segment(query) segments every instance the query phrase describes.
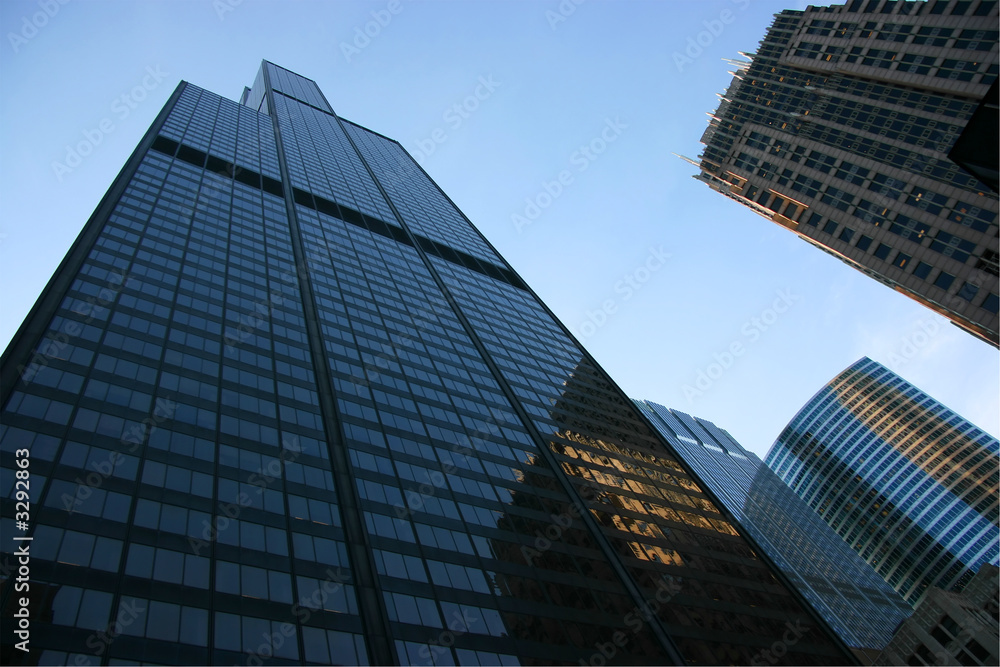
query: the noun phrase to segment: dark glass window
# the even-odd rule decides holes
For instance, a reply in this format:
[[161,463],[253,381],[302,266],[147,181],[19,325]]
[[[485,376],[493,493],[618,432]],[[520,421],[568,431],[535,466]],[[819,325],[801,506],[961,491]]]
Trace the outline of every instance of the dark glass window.
[[856,245],[855,246],[863,251],[867,251],[871,244],[873,239],[865,235],[861,235]]
[[94,535],[72,531],[67,531],[63,541],[59,556],[59,561],[79,565],[89,565],[91,555],[95,540]]
[[241,648],[241,638],[240,617],[235,615],[220,612],[216,612],[215,627],[215,639],[214,644],[216,648],[233,651],[239,651]]
[[862,185],[870,171],[845,161],[840,166],[835,175],[839,178],[857,185]]
[[880,243],[876,249],[873,254],[878,258],[883,260],[887,259],[892,248],[886,244]]
[[948,290],[952,284],[954,280],[954,276],[943,271],[938,275],[933,284],[941,289]]
[[840,240],[846,243],[850,242],[853,236],[854,232],[852,229],[845,227],[841,232],[839,236]]
[[965,282],[958,292],[958,296],[963,299],[971,302],[978,292],[979,287],[968,282]]
[[985,16],[989,15],[992,10],[996,7],[997,3],[998,2],[985,0],[980,3],[976,10],[975,9],[974,15],[979,16]]
[[928,74],[936,62],[936,57],[910,54],[904,54],[897,68],[900,71],[917,74],[924,75]]
[[183,576],[183,569],[184,555],[178,552],[162,549],[157,549],[154,563],[153,576],[155,579],[172,583],[181,583]]
[[241,572],[241,592],[245,596],[263,599],[268,598],[268,587],[267,574],[266,570],[246,565],[240,566]]
[[838,223],[830,219],[824,226],[823,231],[827,234],[831,235],[837,230]]
[[853,213],[854,216],[878,226],[885,222],[888,211],[888,207],[880,206],[866,200],[861,199]]
[[150,578],[152,573],[154,551],[153,547],[137,544],[132,544],[129,549],[129,553],[125,571],[127,575],[135,576],[145,578]]
[[223,561],[218,561],[216,571],[216,581],[215,586],[217,591],[239,595],[240,593],[240,578],[239,567],[237,564]]
[[929,44],[935,46],[945,46],[953,32],[951,28],[931,27],[920,27],[917,35],[913,39],[913,44]]
[[74,625],[80,601],[83,591],[75,587],[63,586],[55,594],[51,604],[51,617],[53,623],[63,625]]
[[926,280],[932,268],[929,264],[922,262],[918,262],[916,266],[913,271],[914,275],[921,279]]
[[208,624],[208,614],[207,610],[190,607],[183,607],[181,617],[179,638],[183,642],[200,646],[207,646]]
[[905,253],[899,252],[894,259],[892,263],[895,266],[899,268],[904,268],[911,257]]
[[854,202],[856,198],[849,193],[838,189],[832,186],[828,186],[825,192],[821,197],[821,201],[837,208],[843,211],[847,211]]
[[180,623],[180,613],[181,609],[179,605],[156,601],[150,601],[149,604],[146,637],[174,642],[178,641],[178,634]]
[[897,214],[895,221],[890,224],[889,231],[902,237],[910,239],[917,243],[921,243],[923,238],[930,228],[927,224],[910,218],[901,214]]
[[989,312],[996,313],[1000,310],[1000,295],[993,293],[988,293],[981,305],[981,307]]

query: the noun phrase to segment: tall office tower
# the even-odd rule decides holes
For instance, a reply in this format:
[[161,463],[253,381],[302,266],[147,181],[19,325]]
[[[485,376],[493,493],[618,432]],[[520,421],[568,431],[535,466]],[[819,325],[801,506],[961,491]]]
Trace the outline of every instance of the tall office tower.
[[[7,567],[0,602],[6,620],[26,608],[30,652],[19,651],[13,633],[3,632],[3,662],[114,663],[524,664],[841,663],[852,656],[816,613],[722,516],[715,501],[580,346],[398,143],[338,117],[314,82],[266,62],[239,104],[187,83],[179,85],[93,215],[2,358],[3,544]],[[11,536],[31,537],[29,565],[20,571]],[[18,480],[30,483],[30,511],[17,507]]]
[[745,449],[726,431],[711,423],[649,401],[636,401],[638,405],[679,456],[717,497],[742,528],[778,566],[848,645],[868,664],[891,639],[897,626],[913,612],[910,605],[752,452]]
[[863,357],[824,386],[797,414],[774,442],[764,462],[910,603],[916,605],[930,585],[958,592],[984,563],[997,564],[1000,549],[998,523],[998,441],[879,364]]
[[743,53],[750,61],[736,61],[735,76],[701,139],[705,146],[695,178],[872,277],[922,303],[983,340],[1000,344],[997,195],[949,159],[948,154],[998,73],[997,1],[991,0],[852,0],[849,4],[778,13],[756,53]]

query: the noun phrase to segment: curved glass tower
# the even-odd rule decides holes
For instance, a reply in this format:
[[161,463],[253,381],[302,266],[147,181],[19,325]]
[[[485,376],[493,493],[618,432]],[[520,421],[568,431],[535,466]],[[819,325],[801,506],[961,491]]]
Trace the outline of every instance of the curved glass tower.
[[709,421],[648,401],[635,402],[680,456],[718,497],[746,532],[786,575],[849,646],[855,649],[880,649],[890,642],[896,629],[914,610],[811,509],[754,454],[741,446],[728,432]]
[[998,441],[878,363],[864,357],[833,379],[802,408],[780,435],[766,457],[766,463],[911,604],[916,604],[930,585],[960,591],[983,563],[998,564]]

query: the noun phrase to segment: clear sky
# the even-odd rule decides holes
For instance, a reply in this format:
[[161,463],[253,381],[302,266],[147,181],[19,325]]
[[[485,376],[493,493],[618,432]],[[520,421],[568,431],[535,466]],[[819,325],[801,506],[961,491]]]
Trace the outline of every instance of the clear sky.
[[[761,456],[791,417],[825,383],[863,355],[881,362],[995,436],[998,432],[998,352],[909,300],[691,179],[696,169],[671,154],[699,155],[707,118],[731,79],[725,59],[756,48],[775,12],[805,3],[756,0],[468,2],[277,2],[226,0],[113,1],[4,0],[0,5],[0,75],[4,93],[0,102],[0,278],[0,344],[6,345],[126,159],[181,78],[237,100],[264,58],[317,81],[338,114],[400,141],[628,393],[713,421]],[[67,154],[83,142],[84,157]],[[741,355],[725,358],[735,342]]]

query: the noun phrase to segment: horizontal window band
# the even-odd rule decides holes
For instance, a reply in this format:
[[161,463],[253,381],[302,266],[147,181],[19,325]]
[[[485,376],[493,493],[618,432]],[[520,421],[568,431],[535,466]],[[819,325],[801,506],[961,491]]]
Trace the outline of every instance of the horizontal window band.
[[[153,142],[152,149],[208,171],[232,178],[241,183],[280,197],[284,197],[284,190],[281,182],[195,148],[160,135]],[[364,214],[351,208],[300,189],[293,187],[292,193],[295,203],[412,247],[413,242],[403,228]],[[414,234],[413,238],[424,252],[460,266],[523,290],[528,289],[514,272],[425,237]]]
[[241,183],[283,198],[284,194],[282,183],[275,179],[262,175],[251,169],[236,165],[216,156],[208,154],[198,149],[160,135],[153,142],[152,149],[195,166],[220,175],[230,177]]

